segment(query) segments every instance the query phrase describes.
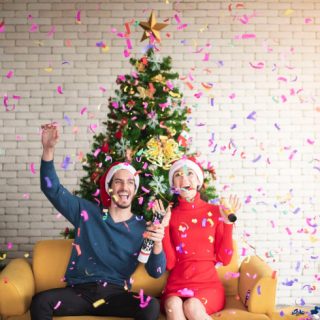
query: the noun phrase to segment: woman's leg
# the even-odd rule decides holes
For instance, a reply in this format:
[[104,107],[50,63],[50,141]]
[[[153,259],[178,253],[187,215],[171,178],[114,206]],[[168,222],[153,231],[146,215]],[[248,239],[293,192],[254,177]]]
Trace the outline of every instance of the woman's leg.
[[183,301],[180,297],[176,296],[171,296],[166,299],[164,303],[164,306],[166,313],[167,320],[186,320],[183,309]]
[[184,313],[188,320],[211,320],[212,318],[208,315],[204,306],[201,301],[197,298],[189,298],[183,302],[183,307]]

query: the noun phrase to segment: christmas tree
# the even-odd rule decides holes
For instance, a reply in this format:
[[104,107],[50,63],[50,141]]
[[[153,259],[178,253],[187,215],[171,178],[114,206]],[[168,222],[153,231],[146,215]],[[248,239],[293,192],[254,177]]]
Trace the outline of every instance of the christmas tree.
[[[179,89],[179,74],[171,70],[171,57],[162,58],[158,55],[155,43],[161,41],[159,32],[165,25],[155,21],[153,12],[148,22],[139,23],[145,31],[142,40],[149,37],[150,43],[144,55],[138,59],[131,58],[130,63],[134,69],[130,74],[118,75],[116,82],[119,86],[115,91],[114,97],[109,97],[107,121],[103,122],[107,132],[95,135],[91,151],[84,159],[83,168],[88,174],[81,179],[80,188],[76,193],[86,199],[100,203],[99,192],[99,180],[110,165],[115,162],[127,162],[133,165],[139,173],[140,179],[140,187],[132,206],[132,211],[136,214],[142,214],[148,221],[152,215],[152,206],[155,198],[162,199],[165,206],[170,202],[173,196],[168,184],[168,172],[172,162],[188,154],[192,155],[189,150],[190,142],[188,135],[187,115],[192,111],[187,106]],[[214,168],[209,164],[204,167],[205,178],[202,193],[206,200],[213,200],[217,197],[212,182],[214,178]],[[64,236],[73,237],[72,230],[61,232]]]

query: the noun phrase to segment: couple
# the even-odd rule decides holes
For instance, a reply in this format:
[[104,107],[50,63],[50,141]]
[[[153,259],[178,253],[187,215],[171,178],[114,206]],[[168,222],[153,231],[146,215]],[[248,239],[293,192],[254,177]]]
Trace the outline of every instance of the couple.
[[[101,179],[100,190],[103,203],[109,205],[107,214],[97,204],[73,195],[61,185],[55,171],[53,162],[55,146],[59,138],[58,128],[54,125],[48,124],[42,127],[42,139],[43,151],[40,174],[41,178],[41,189],[56,209],[60,212],[74,225],[76,232],[73,248],[65,276],[67,287],[48,290],[35,295],[30,308],[32,320],[51,320],[53,316],[80,315],[131,317],[137,320],[155,320],[159,317],[160,306],[156,298],[152,298],[144,308],[140,308],[139,294],[130,291],[131,286],[130,277],[138,265],[137,257],[143,241],[143,236],[154,241],[152,252],[145,267],[150,276],[157,278],[161,276],[165,269],[171,270],[161,301],[161,305],[168,319],[211,319],[209,314],[221,310],[224,305],[224,291],[214,266],[216,262],[229,263],[232,255],[232,225],[226,219],[228,208],[235,212],[240,206],[237,197],[229,197],[229,207],[211,205],[201,200],[198,191],[203,183],[203,174],[200,167],[194,161],[182,159],[174,163],[169,172],[170,186],[179,191],[172,209],[168,206],[163,223],[147,225],[144,220],[138,219],[131,213],[131,203],[139,186],[139,177],[134,168],[125,162],[111,166]],[[156,201],[153,211],[164,211],[161,201]]]

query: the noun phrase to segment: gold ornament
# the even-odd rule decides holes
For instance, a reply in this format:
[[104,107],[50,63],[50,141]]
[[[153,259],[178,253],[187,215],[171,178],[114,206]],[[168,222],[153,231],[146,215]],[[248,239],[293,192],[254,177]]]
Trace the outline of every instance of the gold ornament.
[[152,33],[157,42],[160,42],[161,40],[159,31],[168,26],[168,24],[162,23],[157,23],[156,20],[154,12],[152,11],[150,15],[149,20],[146,22],[140,22],[139,24],[144,30],[143,37],[142,35],[141,42],[150,37],[150,33]]
[[153,96],[154,91],[153,93],[150,89],[146,89],[140,86],[138,88],[137,86],[138,93],[139,91],[140,98],[145,99],[147,97],[151,99],[155,98]]
[[166,82],[166,78],[161,74],[157,74],[159,75],[153,77],[152,80],[153,82],[157,82],[163,84],[167,83]]
[[159,136],[159,138],[153,138],[148,141],[147,145],[147,149],[145,153],[146,158],[148,159],[150,163],[154,164],[166,170],[169,170],[172,162],[181,158],[183,153],[179,149],[179,145],[172,139],[170,139],[166,136]]
[[145,70],[145,65],[141,62],[137,61],[135,65],[136,69],[140,72],[144,72]]

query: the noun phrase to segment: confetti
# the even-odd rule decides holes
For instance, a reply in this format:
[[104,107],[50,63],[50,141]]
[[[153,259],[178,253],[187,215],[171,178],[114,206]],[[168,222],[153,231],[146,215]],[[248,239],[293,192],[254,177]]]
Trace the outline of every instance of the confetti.
[[29,32],[34,32],[38,31],[38,25],[34,23],[33,23],[29,30]]
[[5,31],[5,26],[4,19],[1,23],[0,21],[0,33],[6,32]]
[[59,300],[55,306],[54,305],[54,310],[56,310],[61,306],[62,302],[60,301]]
[[52,187],[52,183],[50,179],[48,178],[50,177],[45,177],[46,185],[47,183],[47,188],[51,188]]
[[96,308],[106,303],[106,301],[104,299],[100,299],[98,300],[93,303],[93,307]]
[[9,79],[12,78],[12,77],[14,73],[14,72],[15,71],[11,70],[7,73],[6,77]]
[[82,210],[80,215],[83,217],[84,221],[87,221],[89,218],[87,211],[83,210]]
[[81,24],[81,10],[78,10],[76,14],[76,23]]
[[35,168],[35,164],[33,163],[31,163],[29,167],[30,171],[32,174],[36,174]]
[[62,165],[61,163],[61,168],[64,168],[62,169],[67,170],[68,167],[71,162],[71,158],[68,154],[64,159]]
[[59,86],[57,87],[57,91],[59,94],[63,94],[63,91],[61,86]]

